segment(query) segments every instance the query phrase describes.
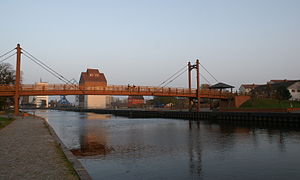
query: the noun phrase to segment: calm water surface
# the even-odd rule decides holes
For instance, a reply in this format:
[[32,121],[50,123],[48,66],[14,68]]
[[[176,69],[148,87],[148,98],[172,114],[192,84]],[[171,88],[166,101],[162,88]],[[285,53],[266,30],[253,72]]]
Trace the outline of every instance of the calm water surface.
[[212,179],[282,179],[300,179],[300,130],[247,128],[235,126],[227,126],[202,122],[198,123],[190,121],[167,119],[132,119],[101,114],[55,111],[37,111],[36,114],[45,117],[67,147],[74,150],[78,157],[93,179],[110,179],[114,180],[123,179]]

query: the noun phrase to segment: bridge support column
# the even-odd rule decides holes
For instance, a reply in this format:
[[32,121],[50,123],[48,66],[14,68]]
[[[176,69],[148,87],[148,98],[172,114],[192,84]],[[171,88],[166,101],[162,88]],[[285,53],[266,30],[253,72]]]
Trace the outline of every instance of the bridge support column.
[[200,110],[200,65],[198,58],[195,65],[191,65],[190,61],[189,63],[188,61],[188,82],[189,92],[191,93],[192,80],[191,75],[192,77],[191,72],[194,69],[198,70],[197,71],[197,75],[196,80],[197,78],[197,84],[196,97],[190,98],[189,99],[189,112],[190,110],[191,112],[194,107],[198,113]]
[[14,113],[17,117],[19,114],[19,107],[20,93],[19,95],[20,87],[20,77],[21,71],[20,73],[21,59],[21,49],[20,44],[17,44],[16,50],[17,50],[16,68],[16,75],[15,82],[15,86],[16,90],[15,88],[14,104]]
[[[188,83],[189,93],[191,93],[191,90],[192,86],[191,88],[192,84],[191,85],[192,82],[191,77],[191,73],[192,69],[191,62],[188,62]],[[192,109],[192,100],[193,102],[192,98],[189,98],[189,111],[193,110]]]
[[200,65],[198,58],[196,61],[197,78],[197,112],[200,112],[200,70],[199,63]]

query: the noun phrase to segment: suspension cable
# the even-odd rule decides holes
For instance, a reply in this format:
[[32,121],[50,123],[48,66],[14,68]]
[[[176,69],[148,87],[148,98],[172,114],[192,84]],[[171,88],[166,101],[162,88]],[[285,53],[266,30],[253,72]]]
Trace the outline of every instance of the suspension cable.
[[[186,68],[186,66],[185,66],[182,68],[174,74],[168,78],[159,85],[157,86],[161,86],[166,83],[172,78]],[[163,87],[165,87],[164,85]]]
[[1,64],[3,62],[15,55],[17,53],[14,53],[9,56],[0,61]]
[[60,80],[68,84],[68,82],[60,77],[60,76],[57,75],[48,69],[46,68],[41,64],[34,59],[27,55],[28,54],[23,53],[24,57],[25,56],[32,61],[38,65],[51,74]]
[[200,73],[200,76],[209,84],[211,84],[209,80],[203,75]]
[[84,90],[81,89],[80,86],[77,87],[76,84],[74,84],[77,82],[74,78],[72,79],[75,83],[72,82],[71,81],[71,80],[66,79],[66,78],[45,64],[41,61],[36,58],[32,55],[28,53],[28,52],[24,50],[25,53],[22,54],[38,65],[51,74],[55,77],[67,84],[73,85],[75,88],[79,88],[79,90],[83,92],[84,94]]
[[203,69],[217,82],[219,82],[206,68],[201,64],[200,64]]
[[171,80],[166,84],[162,87],[166,87],[168,85],[180,76],[185,73],[186,73],[187,69],[186,70],[182,72]]
[[7,52],[0,56],[1,59],[3,57],[15,50],[16,48],[13,49]]
[[60,79],[64,79],[68,85],[68,83],[71,84],[75,84],[73,83],[62,75],[47,65],[40,60],[35,57],[31,54],[25,50],[23,48],[24,53],[25,51],[24,56],[25,54],[25,53],[36,61],[33,62],[38,62],[40,66],[45,66],[42,68],[46,69],[45,68],[49,69],[47,71],[50,73],[49,71],[53,72],[50,74],[56,74],[57,79],[59,76],[60,78],[58,79],[62,80]]

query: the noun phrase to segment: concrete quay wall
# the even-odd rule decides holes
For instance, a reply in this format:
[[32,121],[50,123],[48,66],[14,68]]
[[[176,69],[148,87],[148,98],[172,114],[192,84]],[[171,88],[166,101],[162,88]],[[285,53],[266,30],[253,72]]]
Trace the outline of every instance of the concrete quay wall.
[[102,114],[112,114],[118,116],[123,116],[131,118],[169,118],[189,120],[199,121],[200,120],[205,120],[215,122],[219,122],[223,123],[228,122],[238,122],[254,124],[260,124],[264,125],[271,124],[278,124],[278,125],[282,124],[289,125],[295,127],[300,127],[300,113],[290,113],[258,112],[199,112],[177,111],[158,111],[136,110],[120,110],[98,109],[59,109],[64,110],[80,112],[90,112]]

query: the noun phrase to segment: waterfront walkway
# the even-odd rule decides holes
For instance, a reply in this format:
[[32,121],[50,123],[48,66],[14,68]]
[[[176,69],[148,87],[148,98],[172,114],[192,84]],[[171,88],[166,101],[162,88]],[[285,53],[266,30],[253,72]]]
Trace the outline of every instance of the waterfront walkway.
[[6,127],[0,130],[0,179],[79,179],[75,172],[67,162],[62,152],[51,135],[43,119],[30,117],[18,118]]

